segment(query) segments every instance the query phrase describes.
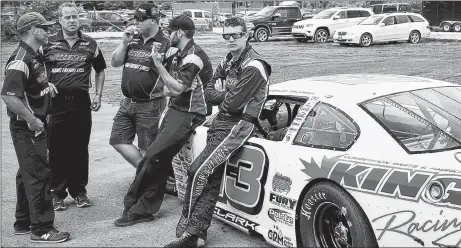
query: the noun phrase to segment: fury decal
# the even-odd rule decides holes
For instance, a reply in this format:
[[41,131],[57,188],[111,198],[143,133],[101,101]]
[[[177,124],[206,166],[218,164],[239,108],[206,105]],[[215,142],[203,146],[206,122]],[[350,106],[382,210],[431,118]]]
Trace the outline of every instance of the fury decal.
[[[348,156],[340,156],[329,158],[329,159],[324,156],[319,166],[312,158],[310,162],[300,159],[305,168],[301,170],[311,178],[328,178],[335,181],[346,189],[385,196],[394,197],[405,200],[418,202],[422,200],[434,205],[456,208],[461,208],[461,176],[453,175],[439,175],[438,172],[416,170],[412,165],[402,165],[403,168],[397,168],[389,166],[390,162],[380,163],[380,161],[369,161],[365,162],[359,161],[350,161],[342,160]],[[441,182],[445,187],[445,195],[440,202],[431,202],[425,197],[423,193],[428,183],[435,180]],[[400,166],[400,164],[393,163],[392,165]],[[413,167],[409,170],[405,167]],[[378,162],[379,165],[373,164]]]
[[275,193],[274,192],[270,192],[270,202],[278,206],[288,209],[293,210],[295,206],[296,206],[297,200],[292,199]]

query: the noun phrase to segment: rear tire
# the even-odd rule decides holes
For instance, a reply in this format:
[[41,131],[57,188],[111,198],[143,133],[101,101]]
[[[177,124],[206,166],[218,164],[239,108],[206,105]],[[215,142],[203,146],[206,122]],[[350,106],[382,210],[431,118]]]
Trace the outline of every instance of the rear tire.
[[451,30],[451,25],[448,23],[444,23],[442,26],[442,30],[445,32],[450,32]]
[[420,39],[421,41],[421,36],[419,32],[419,31],[414,30],[409,34],[409,38],[408,42],[414,44],[419,43]]
[[363,34],[360,38],[360,42],[359,45],[363,47],[368,47],[372,44],[373,40],[373,38],[371,34],[367,33]]
[[328,182],[320,182],[311,187],[302,199],[302,204],[299,211],[299,232],[301,236],[302,247],[378,247],[377,241],[370,223],[366,215],[354,198],[346,191],[339,186]]
[[453,30],[456,32],[461,32],[461,23],[457,23],[453,25]]

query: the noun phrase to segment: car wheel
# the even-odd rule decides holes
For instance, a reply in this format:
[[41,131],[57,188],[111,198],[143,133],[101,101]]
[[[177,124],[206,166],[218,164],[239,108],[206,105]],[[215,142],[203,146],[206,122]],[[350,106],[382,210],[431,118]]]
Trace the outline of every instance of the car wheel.
[[410,33],[408,42],[415,44],[419,42],[421,40],[421,36],[419,32],[415,30]]
[[360,46],[365,47],[367,47],[371,45],[373,40],[372,35],[368,33],[363,34],[360,38]]
[[448,23],[444,23],[442,26],[443,31],[448,32],[452,31],[451,30],[451,25]]
[[461,32],[461,23],[457,23],[453,25],[453,30],[456,32]]
[[315,33],[314,38],[315,36],[314,41],[318,43],[325,43],[328,39],[328,35],[329,37],[328,31],[324,29],[318,29]]
[[257,29],[254,36],[255,36],[255,40],[259,42],[264,42],[268,40],[269,36],[269,31],[265,28],[262,27]]
[[320,182],[311,187],[307,192],[302,200],[299,215],[299,229],[302,243],[302,247],[378,247],[377,241],[367,217],[364,212],[354,198],[346,191],[339,186],[332,183],[324,182]]

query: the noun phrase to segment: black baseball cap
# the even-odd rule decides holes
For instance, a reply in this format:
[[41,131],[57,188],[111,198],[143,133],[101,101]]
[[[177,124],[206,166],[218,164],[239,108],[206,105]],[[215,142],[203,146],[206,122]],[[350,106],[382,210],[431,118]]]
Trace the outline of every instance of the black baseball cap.
[[31,12],[23,15],[18,19],[17,24],[17,30],[20,34],[30,29],[31,27],[36,26],[50,26],[56,24],[56,23],[52,21],[48,21],[39,13],[35,12]]
[[192,20],[192,19],[185,15],[180,15],[175,17],[170,20],[168,28],[171,30],[180,30],[178,29],[185,30],[195,30],[195,26],[193,21]]
[[158,6],[153,3],[141,3],[136,9],[134,13],[134,18],[130,19],[131,20],[136,18],[137,19],[145,20],[150,18],[155,19],[159,18],[161,14],[158,8]]

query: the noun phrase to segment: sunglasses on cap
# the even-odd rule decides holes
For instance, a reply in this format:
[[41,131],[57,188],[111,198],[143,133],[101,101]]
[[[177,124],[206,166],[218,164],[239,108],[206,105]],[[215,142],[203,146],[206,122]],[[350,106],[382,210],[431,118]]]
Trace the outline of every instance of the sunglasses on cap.
[[136,15],[133,19],[139,22],[142,22],[148,19],[152,19],[152,17],[144,16],[146,17],[136,17]]
[[35,25],[36,28],[38,28],[42,29],[46,32],[48,32],[49,28],[48,26]]
[[231,36],[234,40],[239,39],[245,35],[247,33],[243,32],[241,32],[239,33],[223,34],[222,35],[225,40],[229,40],[230,38]]

